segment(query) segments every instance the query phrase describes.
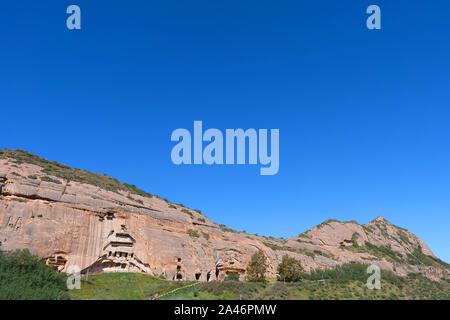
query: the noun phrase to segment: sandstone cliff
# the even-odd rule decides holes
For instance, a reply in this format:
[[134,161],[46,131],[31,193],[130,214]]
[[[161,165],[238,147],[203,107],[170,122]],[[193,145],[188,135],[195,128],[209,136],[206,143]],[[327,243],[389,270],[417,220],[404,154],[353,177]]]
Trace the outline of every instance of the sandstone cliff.
[[305,269],[325,268],[354,261],[375,264],[401,275],[420,272],[432,280],[449,279],[449,265],[439,260],[423,242],[410,232],[392,224],[380,217],[364,226],[354,222],[342,222],[329,220],[300,235],[285,239],[262,237],[235,231],[214,223],[199,212],[160,198],[106,176],[68,167],[19,150],[0,150],[0,238],[2,251],[27,248],[61,271],[66,271],[72,266],[78,266],[85,272],[142,272],[171,279],[198,280],[205,281],[221,279],[229,272],[238,272],[245,278],[245,268],[252,254],[262,249],[270,264],[267,276],[275,278],[277,265],[285,253],[301,260]]

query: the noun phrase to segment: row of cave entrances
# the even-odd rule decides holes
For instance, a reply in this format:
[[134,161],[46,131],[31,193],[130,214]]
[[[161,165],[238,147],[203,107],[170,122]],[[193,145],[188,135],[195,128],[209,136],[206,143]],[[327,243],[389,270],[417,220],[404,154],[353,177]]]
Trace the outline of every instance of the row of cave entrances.
[[[177,261],[177,265],[176,274],[174,278],[174,280],[183,280],[183,275],[181,263],[181,258],[178,258]],[[196,273],[195,274],[195,280],[199,281],[201,277],[202,273],[200,272]],[[219,275],[220,271],[218,267],[216,267],[215,275],[216,279],[216,281],[219,277]],[[211,272],[208,272],[206,275],[206,280],[208,283],[211,279]]]
[[[183,280],[183,276],[180,265],[179,267],[178,265],[177,267],[176,280]],[[199,281],[201,277],[202,273],[201,272],[199,273],[195,273],[195,280]],[[207,276],[206,280],[208,283],[211,279],[211,272],[208,272],[206,276]],[[216,270],[216,279],[218,279],[219,271],[220,270]]]

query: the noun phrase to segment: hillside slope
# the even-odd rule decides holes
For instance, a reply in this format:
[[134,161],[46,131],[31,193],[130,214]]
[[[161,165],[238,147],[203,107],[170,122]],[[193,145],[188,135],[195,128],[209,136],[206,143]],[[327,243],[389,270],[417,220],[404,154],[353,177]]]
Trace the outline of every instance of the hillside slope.
[[448,279],[450,268],[448,264],[439,260],[423,242],[413,234],[392,224],[380,217],[365,225],[360,225],[354,221],[344,222],[329,220],[300,235],[285,239],[262,237],[232,230],[211,221],[197,210],[193,210],[151,194],[107,176],[68,167],[20,150],[6,150],[0,150],[0,239],[3,250],[26,248],[44,258],[47,263],[62,271],[67,271],[72,265],[93,273],[106,272],[141,272],[168,279],[197,280],[204,281],[222,279],[230,272],[238,272],[244,279],[246,266],[254,252],[261,249],[269,260],[268,277],[275,277],[277,266],[285,253],[300,259],[306,270],[331,267],[348,262],[374,263],[403,277],[411,273],[420,273],[432,280]]

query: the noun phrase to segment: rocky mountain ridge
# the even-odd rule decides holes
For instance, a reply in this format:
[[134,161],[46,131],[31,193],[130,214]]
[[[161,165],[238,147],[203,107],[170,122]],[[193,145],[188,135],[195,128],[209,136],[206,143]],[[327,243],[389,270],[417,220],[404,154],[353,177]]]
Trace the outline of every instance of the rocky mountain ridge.
[[170,279],[197,280],[206,281],[222,279],[231,272],[238,273],[245,279],[246,267],[252,254],[261,249],[269,260],[268,277],[275,277],[277,266],[285,253],[301,260],[304,269],[329,268],[342,263],[359,262],[378,265],[383,269],[390,270],[401,276],[405,276],[409,273],[420,273],[433,280],[449,279],[450,266],[436,257],[423,241],[407,230],[393,225],[381,217],[364,225],[354,221],[344,222],[329,220],[301,234],[285,239],[258,236],[236,231],[212,222],[198,210],[193,210],[145,192],[132,185],[124,184],[113,178],[65,166],[58,163],[46,160],[25,151],[0,149],[0,238],[2,251],[26,248],[42,257],[46,263],[61,271],[67,271],[73,266],[77,266],[84,272],[141,272]]

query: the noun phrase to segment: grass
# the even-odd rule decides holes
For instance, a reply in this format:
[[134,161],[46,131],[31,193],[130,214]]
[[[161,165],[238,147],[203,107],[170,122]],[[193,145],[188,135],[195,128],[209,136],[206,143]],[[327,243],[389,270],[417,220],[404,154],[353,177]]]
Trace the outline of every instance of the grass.
[[270,242],[264,241],[263,244],[273,250],[294,252],[306,255],[312,258],[313,258],[317,255],[316,254],[320,255],[327,256],[326,254],[318,250],[312,251],[306,249],[300,248],[296,248],[285,246],[281,246]]
[[192,237],[199,238],[200,236],[197,231],[190,229],[188,231],[187,229],[187,234]]
[[446,268],[449,269],[450,265],[444,262],[439,259],[429,256],[423,253],[422,249],[419,245],[418,249],[417,247],[412,254],[407,254],[407,263],[414,265],[422,265],[429,266],[436,265],[436,264]]
[[85,170],[70,167],[57,162],[44,159],[38,156],[22,150],[1,149],[0,152],[0,159],[13,159],[14,164],[20,164],[24,163],[33,164],[41,167],[44,174],[60,178],[69,181],[73,181],[93,185],[106,190],[115,192],[124,191],[146,197],[153,197],[153,195],[146,192],[136,187],[136,186],[123,183],[116,179],[109,176],[90,172]]
[[236,232],[239,232],[235,230],[231,228],[230,228],[223,224],[219,224],[219,229],[224,232],[238,233]]
[[191,211],[185,208],[184,208],[180,211],[187,214],[192,218],[194,217],[194,216]]
[[332,222],[340,222],[339,220],[333,219],[327,219],[327,220],[323,222],[316,226],[318,228],[316,229],[320,229],[324,226]]
[[41,179],[41,181],[44,181],[57,184],[63,184],[58,180],[54,179],[48,176],[42,176]]
[[391,262],[404,263],[404,258],[402,254],[398,252],[393,250],[388,246],[376,246],[366,241],[365,245],[361,246],[353,245],[355,246],[343,246],[340,248],[347,250],[360,253],[368,253],[378,258],[384,257]]
[[[367,266],[360,264],[342,265],[337,271],[333,269],[305,277],[301,282],[287,283],[273,281],[262,283],[229,280],[231,281],[199,283],[186,281],[171,281],[142,274],[128,273],[117,273],[93,275],[90,281],[82,281],[81,290],[74,290],[69,292],[71,299],[118,300],[143,300],[153,298],[156,293],[164,300],[237,300],[241,299],[256,300],[392,300],[400,299],[405,300],[416,299],[414,300],[450,299],[450,283],[443,281],[438,283],[416,274],[411,274],[407,277],[399,277],[392,273],[382,271],[381,290],[371,290],[366,287],[366,280],[368,276],[365,272]],[[326,280],[320,284],[317,280],[322,277]],[[172,290],[182,288],[170,294]]]
[[208,233],[202,232],[203,237],[207,240],[211,239],[210,238],[210,235]]
[[171,290],[191,284],[191,282],[181,282],[169,281],[143,274],[135,273],[110,273],[91,276],[89,281],[83,280],[82,281],[80,290],[73,290],[69,292],[71,299],[80,300],[78,299],[99,300],[146,300],[152,298],[155,293],[163,294]]
[[0,249],[0,300],[58,300],[63,299],[65,300],[69,298],[66,291],[66,274],[55,273],[51,267],[45,265],[39,257],[31,254],[28,250],[19,250],[8,252],[2,252]]

